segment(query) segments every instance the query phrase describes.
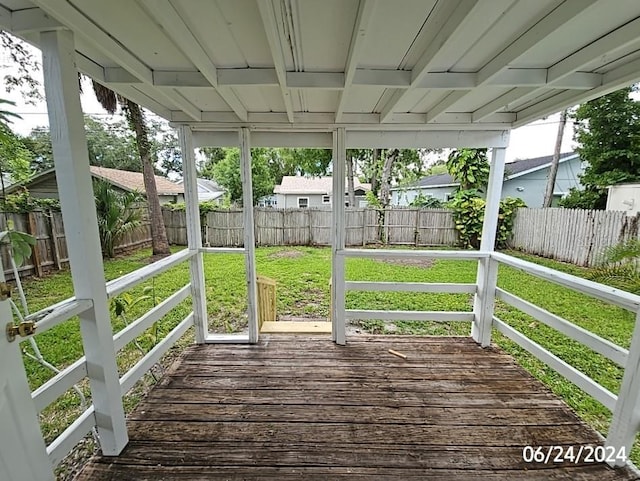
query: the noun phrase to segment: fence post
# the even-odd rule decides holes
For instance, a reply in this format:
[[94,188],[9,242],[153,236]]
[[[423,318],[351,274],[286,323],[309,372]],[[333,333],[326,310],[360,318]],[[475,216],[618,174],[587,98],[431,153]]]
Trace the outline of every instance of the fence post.
[[48,216],[52,246],[52,250],[53,260],[58,270],[61,270],[61,257],[58,242],[58,234],[56,226],[56,221],[54,217],[54,212],[50,210]]
[[28,234],[32,235],[35,239],[35,245],[33,246],[31,259],[34,266],[34,272],[37,277],[42,277],[43,272],[41,254],[38,239],[37,224],[34,212],[27,212],[28,228]]
[[86,140],[78,86],[78,76],[75,64],[76,53],[73,32],[66,30],[41,32],[41,46],[43,54],[43,72],[49,121],[52,126],[51,135],[57,181],[66,234],[75,298],[92,300],[92,307],[79,315],[80,327],[95,413],[94,417],[103,455],[110,456],[119,454],[128,442],[128,438],[111,324],[93,193]]
[[[472,327],[472,338],[484,348],[490,344],[493,313],[494,309],[498,267],[497,263],[490,256],[488,258],[479,259],[477,273],[477,292],[474,299],[474,321]],[[505,154],[505,148],[494,148],[493,152],[487,191],[487,195],[480,250],[484,252],[494,252],[495,244],[500,202],[504,172]]]
[[[621,386],[613,413],[612,420],[604,446],[613,448],[615,461],[609,464],[616,467],[624,465],[625,461],[624,457],[628,459],[634,442],[640,421],[640,414],[637,407],[640,402],[640,308],[636,313],[635,325]],[[617,456],[620,454],[625,456]]]

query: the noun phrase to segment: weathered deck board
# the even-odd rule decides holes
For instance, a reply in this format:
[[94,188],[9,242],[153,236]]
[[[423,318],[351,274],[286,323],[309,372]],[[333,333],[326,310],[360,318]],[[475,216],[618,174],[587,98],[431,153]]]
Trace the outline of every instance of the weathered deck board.
[[[573,463],[553,464],[533,464],[522,461],[523,446],[598,445],[601,437],[577,418],[567,406],[497,349],[481,349],[468,338],[379,337],[354,339],[347,347],[339,347],[327,340],[308,337],[267,336],[258,346],[193,346],[129,417],[130,444],[118,458],[96,457],[77,479],[82,480],[299,480],[448,480],[452,479],[537,480],[626,480],[639,479],[631,469],[612,470],[603,464]],[[388,354],[389,348],[408,354],[407,361]]]

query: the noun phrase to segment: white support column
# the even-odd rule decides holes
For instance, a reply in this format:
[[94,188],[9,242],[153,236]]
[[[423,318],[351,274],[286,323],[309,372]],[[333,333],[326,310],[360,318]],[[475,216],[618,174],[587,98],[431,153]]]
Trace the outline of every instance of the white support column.
[[188,249],[197,252],[190,260],[191,293],[194,315],[195,339],[198,344],[204,343],[208,333],[208,317],[206,301],[204,269],[202,247],[202,238],[197,183],[197,178],[192,133],[189,126],[180,126],[179,131],[179,137],[182,154],[187,226]]
[[332,330],[332,338],[338,345],[346,345],[345,310],[345,257],[338,252],[345,250],[345,176],[346,154],[346,134],[344,128],[339,128],[334,132],[333,155],[332,217],[332,275],[331,292],[332,304],[331,308]]
[[239,136],[241,155],[241,179],[243,191],[243,212],[244,234],[245,261],[247,281],[248,307],[249,339],[249,343],[257,343],[259,335],[258,324],[257,276],[255,258],[255,241],[253,207],[252,170],[251,166],[250,137],[250,133],[248,128],[241,128]]
[[[477,273],[477,293],[474,299],[474,320],[471,335],[475,341],[485,347],[490,344],[491,338],[492,315],[494,311],[498,266],[497,262],[490,258],[479,259]],[[501,196],[504,172],[505,156],[505,148],[494,148],[490,169],[480,250],[484,252],[494,251],[498,223],[499,207]]]
[[623,377],[611,423],[606,440],[605,446],[614,448],[615,463],[608,463],[619,468],[625,464],[625,456],[628,460],[637,432],[640,427],[640,414],[639,410],[640,402],[640,309],[636,314],[636,322]]
[[74,62],[75,52],[73,33],[69,31],[53,31],[41,33],[44,80],[56,174],[72,274],[75,296],[79,299],[91,299],[94,307],[80,315],[80,325],[95,414],[95,419],[103,455],[118,455],[128,441],[113,339],[96,214],[84,127],[84,121],[80,103],[78,77]]

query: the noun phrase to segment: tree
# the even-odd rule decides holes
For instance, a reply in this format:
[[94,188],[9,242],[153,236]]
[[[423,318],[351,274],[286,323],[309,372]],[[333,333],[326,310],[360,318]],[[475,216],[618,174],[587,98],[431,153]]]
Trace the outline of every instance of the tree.
[[198,177],[202,177],[208,179],[214,179],[214,168],[217,163],[225,159],[226,155],[225,149],[216,147],[204,147],[200,149],[200,153],[204,158],[198,166]]
[[[242,203],[243,193],[240,171],[240,152],[238,148],[227,149],[225,158],[214,165],[213,170],[213,177],[216,182],[227,189],[232,202]],[[270,153],[270,149],[258,148],[251,149],[252,165],[253,203],[256,203],[258,199],[273,192],[273,188],[275,184],[268,165],[268,160]]]
[[565,110],[561,112],[554,152],[546,186],[543,202],[543,207],[551,207],[559,163],[562,140],[567,119],[568,110]]
[[19,116],[9,110],[5,110],[7,106],[12,106],[16,104],[6,100],[0,99],[0,176],[2,176],[2,187],[4,190],[4,174],[8,173],[12,182],[18,182],[26,180],[31,174],[30,167],[31,153],[24,145],[19,137],[13,132],[9,126],[13,118],[19,118]]
[[101,180],[94,180],[93,187],[97,214],[99,234],[103,255],[110,258],[114,257],[114,248],[124,235],[133,231],[141,225],[141,217],[136,205],[142,200],[140,194],[133,192],[118,192],[108,182]]
[[165,228],[155,182],[155,173],[150,140],[142,109],[136,103],[117,95],[111,90],[94,81],[93,88],[99,101],[105,110],[113,114],[117,110],[118,104],[122,107],[130,127],[135,133],[136,143],[141,162],[149,214],[152,242],[152,251],[154,256],[165,256],[170,254]]
[[3,53],[11,60],[11,65],[16,69],[6,69],[3,78],[6,92],[11,92],[16,89],[20,90],[25,100],[29,103],[34,104],[42,99],[42,95],[40,89],[40,82],[32,75],[40,69],[40,65],[37,59],[31,52],[27,44],[16,37],[5,31],[0,30],[0,44]]
[[489,162],[488,164],[486,149],[462,149],[452,151],[449,156],[446,164],[449,173],[460,185],[458,190],[463,191],[474,189],[481,190],[485,190],[489,176]]
[[632,99],[629,94],[635,89],[630,87],[612,93],[585,103],[579,106],[575,113],[574,138],[579,144],[577,151],[583,161],[588,163],[580,180],[584,188],[583,192],[572,188],[569,196],[561,201],[563,207],[577,207],[597,209],[604,209],[606,205],[607,191],[608,186],[626,182],[636,182],[640,180],[640,102]]

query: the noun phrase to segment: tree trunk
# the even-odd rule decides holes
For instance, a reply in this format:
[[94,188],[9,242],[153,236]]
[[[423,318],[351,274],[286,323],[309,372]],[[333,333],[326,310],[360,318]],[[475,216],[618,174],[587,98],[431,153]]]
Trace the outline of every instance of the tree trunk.
[[400,151],[397,149],[389,149],[386,154],[384,161],[380,183],[380,194],[379,199],[383,208],[385,208],[389,205],[390,199],[390,187],[392,168],[399,155]]
[[136,143],[141,160],[150,223],[152,243],[153,256],[165,256],[170,255],[170,251],[155,181],[155,174],[153,166],[150,144],[142,110],[139,105],[127,99],[126,104],[125,112],[131,128],[136,132]]
[[567,110],[563,110],[560,115],[560,119],[556,141],[548,178],[543,202],[543,208],[551,207],[556,178],[559,165],[560,154],[562,141],[567,118]]
[[357,207],[355,204],[355,199],[354,176],[354,168],[353,155],[347,155],[346,161],[347,179],[347,190],[349,203],[349,207]]
[[378,168],[378,164],[381,152],[381,149],[373,149],[372,163],[373,167],[372,171],[373,171],[370,181],[371,185],[371,190],[374,194],[378,195],[378,176],[379,172]]

